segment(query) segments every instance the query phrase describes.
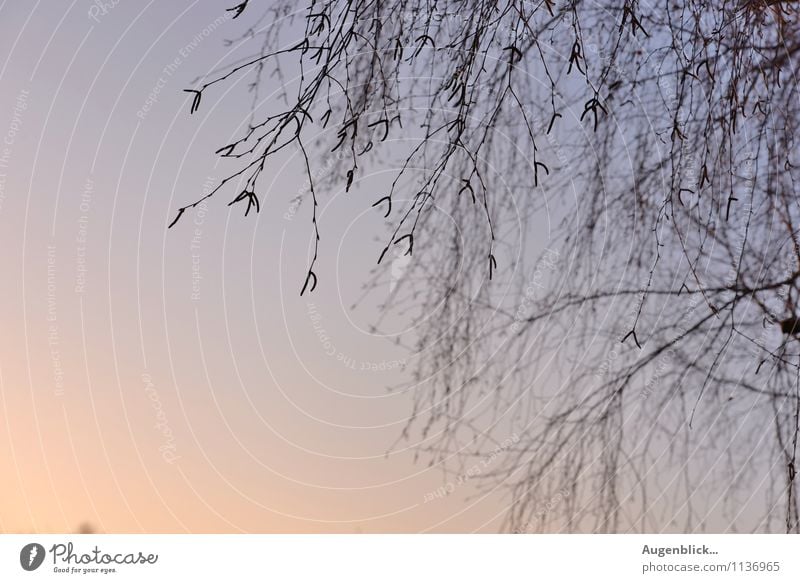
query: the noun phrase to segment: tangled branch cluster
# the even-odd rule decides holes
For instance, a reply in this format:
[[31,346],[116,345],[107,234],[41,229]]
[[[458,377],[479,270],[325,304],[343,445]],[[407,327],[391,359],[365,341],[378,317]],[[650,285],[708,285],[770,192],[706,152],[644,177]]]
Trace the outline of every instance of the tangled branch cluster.
[[[264,117],[254,117],[244,135],[217,151],[240,165],[208,195],[178,210],[177,217],[234,182],[239,190],[231,201],[259,211],[260,179],[270,157],[287,148],[299,149],[308,173],[314,246],[301,294],[315,290],[321,237],[317,216],[320,187],[313,179],[310,145],[347,154],[335,178],[349,191],[379,151],[400,157],[395,179],[369,203],[391,223],[391,235],[377,255],[379,264],[394,245],[411,255],[425,242],[391,305],[409,306],[422,331],[413,341],[422,356],[414,382],[417,397],[412,424],[422,419],[422,437],[435,462],[464,454],[463,442],[478,443],[472,421],[479,419],[496,432],[515,427],[523,437],[492,476],[511,489],[510,527],[608,531],[662,529],[674,516],[656,514],[665,501],[653,468],[680,467],[684,477],[672,505],[691,528],[705,520],[692,505],[693,496],[704,488],[722,497],[766,488],[773,502],[749,528],[771,530],[778,514],[785,530],[798,532],[796,467],[800,411],[800,347],[798,329],[800,286],[797,129],[800,118],[796,69],[800,35],[795,2],[776,0],[701,0],[652,4],[641,1],[337,0],[311,1],[294,27],[288,2],[265,10],[242,40],[261,43],[257,55],[191,88],[193,113],[220,83],[249,74],[256,94],[266,71],[281,72],[281,59],[288,56],[295,78],[285,86],[285,107]],[[547,286],[531,285],[530,271],[542,261],[529,252],[546,244],[561,251]],[[282,19],[301,37],[278,49],[272,20]],[[536,510],[555,493],[569,492],[555,513]],[[237,17],[251,13],[256,2],[247,0],[232,9]],[[715,460],[721,455],[729,461],[725,476]],[[725,510],[736,524],[735,504]],[[714,477],[702,470],[714,460]]]

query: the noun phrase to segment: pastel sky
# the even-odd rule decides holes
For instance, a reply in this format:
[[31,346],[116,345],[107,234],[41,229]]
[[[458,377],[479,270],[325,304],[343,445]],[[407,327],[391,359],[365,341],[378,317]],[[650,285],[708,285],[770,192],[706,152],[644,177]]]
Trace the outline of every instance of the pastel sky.
[[[274,157],[259,214],[244,218],[242,207],[227,207],[231,192],[222,193],[167,230],[178,208],[197,199],[232,171],[213,152],[247,127],[251,103],[244,79],[235,79],[204,97],[202,110],[190,116],[191,95],[183,92],[199,76],[250,54],[252,46],[225,45],[249,26],[247,19],[231,21],[227,1],[56,0],[0,1],[0,304],[0,532],[72,532],[85,522],[101,532],[497,532],[509,503],[505,490],[477,488],[479,480],[448,475],[417,452],[417,436],[401,439],[415,393],[428,387],[409,383],[418,355],[397,340],[408,323],[398,316],[383,318],[380,309],[407,265],[399,256],[386,264],[368,298],[358,303],[387,233],[382,216],[370,207],[376,193],[395,177],[390,168],[373,167],[347,195],[342,185],[321,192],[319,288],[312,296],[299,297],[312,242],[310,207],[291,202],[305,190],[301,161],[293,151]],[[657,509],[671,516],[692,511],[680,505],[679,468],[662,463]],[[706,501],[710,531],[731,524],[714,500]],[[763,492],[753,492],[739,513],[756,512]],[[337,161],[328,154],[312,161],[324,175]],[[280,88],[272,78],[261,89],[266,100]],[[478,461],[486,471],[501,463],[499,456]],[[538,246],[545,240],[544,229],[529,238]]]
[[[247,121],[248,99],[241,83],[227,88],[198,115],[189,116],[189,95],[181,91],[196,77],[235,57],[222,41],[240,34],[244,25],[224,19],[224,2],[109,2],[44,0],[35,2],[0,2],[0,231],[2,283],[0,315],[0,531],[70,532],[86,521],[102,532],[251,532],[496,531],[505,506],[499,495],[479,496],[464,482],[453,495],[426,502],[447,481],[441,471],[413,458],[414,441],[397,442],[410,410],[411,394],[387,390],[405,380],[416,356],[393,342],[401,324],[386,323],[388,334],[369,332],[378,312],[368,307],[351,309],[379,249],[375,237],[385,232],[380,216],[365,211],[357,193],[327,192],[322,207],[326,240],[320,270],[322,293],[299,298],[310,240],[309,208],[292,209],[290,202],[303,189],[301,170],[293,156],[275,160],[274,180],[264,203],[272,210],[247,218],[220,199],[166,231],[177,207],[191,201],[226,174],[212,152]],[[384,294],[390,294],[391,269],[402,270],[402,262],[387,268]]]

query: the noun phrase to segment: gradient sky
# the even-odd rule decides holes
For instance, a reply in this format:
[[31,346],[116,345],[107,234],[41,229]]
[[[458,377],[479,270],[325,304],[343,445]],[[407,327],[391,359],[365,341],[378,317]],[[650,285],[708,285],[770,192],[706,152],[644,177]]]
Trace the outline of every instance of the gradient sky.
[[[247,121],[247,96],[241,83],[225,87],[190,118],[188,94],[181,92],[199,75],[236,57],[222,42],[242,31],[242,23],[221,21],[226,2],[120,2],[101,11],[93,1],[0,2],[0,228],[2,284],[0,312],[0,531],[72,531],[86,521],[102,532],[253,532],[496,531],[505,506],[499,496],[477,497],[469,482],[447,497],[425,503],[426,495],[445,484],[441,470],[413,461],[412,443],[396,443],[410,409],[411,395],[386,390],[407,378],[401,369],[360,371],[361,366],[403,360],[412,367],[414,355],[394,344],[392,336],[370,334],[376,311],[351,308],[380,248],[373,238],[385,232],[379,214],[366,212],[358,193],[327,192],[323,204],[323,246],[319,290],[311,299],[298,297],[310,240],[309,208],[301,206],[289,220],[290,200],[303,188],[300,167],[292,156],[274,160],[274,180],[264,204],[271,210],[244,220],[241,208],[228,209],[226,197],[210,201],[205,212],[185,217],[174,230],[165,230],[176,210],[226,174],[212,152]],[[148,96],[158,86],[156,100],[148,105]],[[379,173],[365,182],[387,180]]]
[[[246,126],[251,106],[245,80],[235,80],[205,94],[199,113],[189,116],[191,96],[183,91],[196,77],[248,54],[252,47],[225,46],[224,39],[237,38],[250,23],[226,17],[228,2],[107,0],[0,2],[0,330],[0,532],[68,532],[87,522],[101,532],[497,532],[509,500],[498,491],[480,494],[473,478],[448,488],[450,476],[414,457],[416,441],[398,441],[418,386],[404,392],[388,390],[409,380],[417,356],[394,342],[404,325],[398,318],[384,320],[381,334],[370,331],[380,315],[377,306],[390,296],[393,275],[404,271],[402,258],[389,262],[369,300],[353,310],[387,235],[383,218],[369,205],[395,174],[377,166],[349,192],[327,189],[320,194],[322,243],[316,294],[299,298],[312,238],[309,205],[291,206],[305,179],[298,156],[288,152],[272,159],[270,184],[263,180],[262,212],[244,219],[242,207],[227,207],[232,192],[226,191],[167,231],[178,208],[196,199],[232,171],[213,154]],[[668,518],[682,513],[680,485],[670,486],[681,469],[662,462],[664,529],[682,527]],[[713,499],[697,503],[713,510],[709,530],[727,529],[729,518]],[[735,510],[756,513],[763,492],[755,492]],[[314,158],[315,168],[331,168],[334,157]],[[279,88],[275,80],[267,80],[264,97]],[[529,237],[543,247],[545,228]]]

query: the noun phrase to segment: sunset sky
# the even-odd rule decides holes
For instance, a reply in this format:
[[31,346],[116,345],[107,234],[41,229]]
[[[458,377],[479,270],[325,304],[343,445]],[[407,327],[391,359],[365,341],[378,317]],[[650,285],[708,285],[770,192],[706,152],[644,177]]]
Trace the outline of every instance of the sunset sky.
[[[274,160],[274,182],[265,200],[271,210],[246,219],[222,197],[167,231],[176,210],[226,175],[212,152],[247,121],[249,99],[241,83],[224,87],[199,115],[189,116],[190,95],[182,92],[197,76],[235,58],[222,43],[247,25],[227,19],[224,2],[191,2],[101,2],[0,2],[0,155],[0,268],[4,274],[0,309],[0,532],[73,531],[86,521],[102,532],[250,532],[497,531],[504,507],[500,497],[476,497],[466,481],[452,495],[426,502],[426,496],[448,482],[440,470],[412,460],[414,441],[397,442],[410,410],[411,394],[387,391],[407,379],[415,355],[392,342],[400,324],[378,335],[368,332],[376,317],[375,303],[351,310],[379,250],[375,237],[385,233],[379,214],[365,212],[357,193],[327,192],[322,209],[324,235],[319,294],[299,299],[310,238],[309,207],[289,204],[303,187],[296,157]],[[391,265],[383,279],[389,297]]]
[[[190,116],[191,94],[184,92],[201,76],[253,54],[254,47],[234,42],[252,22],[224,11],[234,2],[95,0],[0,2],[0,376],[0,532],[74,532],[83,523],[105,533],[230,532],[498,532],[510,502],[508,491],[447,464],[448,474],[424,454],[419,430],[402,439],[416,392],[430,389],[411,380],[419,356],[408,347],[415,334],[401,314],[382,313],[410,259],[396,254],[370,279],[388,232],[382,215],[370,206],[396,175],[391,167],[370,167],[347,194],[342,183],[320,191],[319,221],[322,239],[316,293],[300,297],[313,241],[310,204],[293,202],[307,193],[301,156],[287,149],[274,157],[262,179],[261,213],[244,217],[242,206],[226,206],[234,192],[223,191],[167,229],[179,208],[198,199],[233,171],[213,153],[246,130],[252,106],[246,78],[237,76],[205,93],[201,110]],[[673,442],[652,440],[652,509],[663,528],[679,531],[688,513],[681,467],[665,454]],[[765,477],[741,500],[695,499],[710,530],[725,530],[733,521],[729,513],[758,516],[769,485]],[[548,246],[544,226],[511,251],[524,259]],[[716,481],[728,480],[706,461],[734,443],[710,444],[697,465]],[[324,178],[337,163],[336,154],[316,154],[312,162]],[[505,450],[474,461],[485,475],[500,467]],[[498,422],[491,433],[498,443],[516,443],[515,431]],[[261,88],[261,99],[276,99],[280,80],[267,78]],[[536,387],[542,400],[559,389],[542,381]],[[744,433],[737,438],[755,451],[761,446]],[[561,502],[556,498],[539,502],[544,508]],[[570,363],[582,355],[561,352]],[[365,296],[364,282],[376,282]]]

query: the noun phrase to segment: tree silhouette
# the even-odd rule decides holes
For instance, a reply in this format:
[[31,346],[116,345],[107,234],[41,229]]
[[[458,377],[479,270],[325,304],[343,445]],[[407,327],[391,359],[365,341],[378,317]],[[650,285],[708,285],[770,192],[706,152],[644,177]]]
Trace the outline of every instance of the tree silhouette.
[[[253,45],[256,54],[202,79],[190,91],[192,114],[225,83],[246,76],[254,103],[246,132],[216,152],[235,166],[213,191],[178,210],[172,228],[186,211],[227,189],[246,214],[261,211],[261,178],[271,156],[290,148],[300,153],[308,175],[307,205],[313,245],[300,295],[316,290],[321,233],[317,211],[323,190],[357,185],[369,164],[394,164],[398,168],[390,185],[367,203],[389,222],[390,234],[376,252],[377,267],[367,290],[387,275],[395,247],[412,256],[386,308],[402,308],[421,332],[411,340],[420,355],[414,379],[416,403],[408,429],[418,425],[433,464],[496,446],[493,434],[514,428],[521,438],[481,480],[509,487],[512,499],[507,525],[510,530],[648,531],[665,529],[679,515],[686,530],[702,529],[710,507],[724,506],[732,529],[798,532],[796,465],[800,414],[800,335],[797,324],[800,281],[797,124],[800,118],[795,67],[800,41],[796,1],[704,0],[650,4],[642,1],[337,0],[311,1],[297,13],[290,2],[275,2],[265,9],[247,0],[230,9],[235,18],[251,18],[252,26],[233,42]],[[767,501],[762,517],[742,521],[738,504],[763,490]],[[666,466],[680,469],[680,486],[663,487],[657,474]],[[323,180],[313,170],[332,151],[341,160]],[[261,90],[277,81],[282,90],[265,104]],[[717,497],[699,504],[700,492]],[[472,430],[480,418],[490,429]],[[669,487],[679,497],[663,501]]]

